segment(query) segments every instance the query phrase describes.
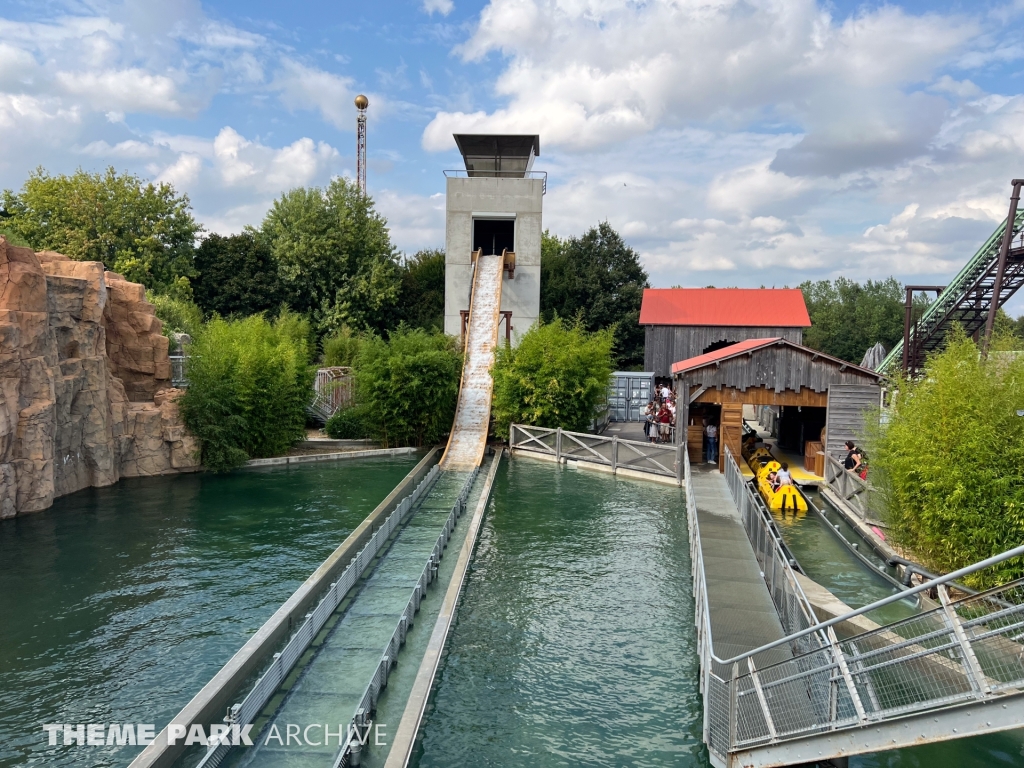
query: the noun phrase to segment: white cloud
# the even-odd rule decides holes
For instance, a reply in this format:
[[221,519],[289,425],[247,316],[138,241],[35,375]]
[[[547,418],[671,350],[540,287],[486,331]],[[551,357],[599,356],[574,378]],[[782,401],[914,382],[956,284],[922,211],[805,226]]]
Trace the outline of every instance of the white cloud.
[[281,64],[281,68],[270,87],[278,92],[282,103],[289,109],[314,109],[319,111],[325,120],[338,128],[349,128],[354,124],[355,110],[353,103],[355,94],[351,89],[352,79],[336,75],[319,69],[308,67],[291,59],[284,59]]
[[166,183],[175,187],[179,191],[186,190],[196,182],[202,169],[203,164],[202,159],[198,155],[182,153],[175,162],[164,169],[154,180],[158,183]]
[[140,159],[156,157],[160,155],[160,149],[152,144],[135,140],[126,140],[118,143],[113,146],[102,140],[97,140],[89,143],[80,150],[82,154],[100,158],[111,158]]
[[453,0],[423,0],[422,5],[423,11],[429,15],[431,15],[436,12],[443,16],[449,15],[454,8]]
[[174,81],[169,77],[149,74],[139,68],[120,70],[108,70],[100,72],[56,72],[55,79],[60,88],[71,95],[80,97],[93,108],[100,111],[115,110],[127,112],[146,112],[160,114],[175,114],[182,111]]
[[377,209],[387,218],[393,242],[399,249],[411,254],[421,249],[434,248],[445,248],[445,196],[439,193],[428,196],[412,194],[386,189],[374,195]]
[[723,0],[713,3],[654,1],[649,3],[581,2],[574,0],[493,0],[483,11],[472,37],[456,49],[466,61],[476,61],[495,51],[507,57],[507,65],[495,84],[496,95],[508,104],[491,111],[440,111],[423,133],[423,147],[432,150],[449,149],[451,132],[540,132],[547,143],[572,149],[600,147],[660,128],[709,121],[797,120],[807,128],[803,144],[788,161],[813,172],[835,173],[876,164],[892,164],[920,149],[941,116],[944,100],[906,91],[965,45],[979,29],[973,21],[935,15],[913,16],[889,5],[837,22],[813,0],[764,3]]

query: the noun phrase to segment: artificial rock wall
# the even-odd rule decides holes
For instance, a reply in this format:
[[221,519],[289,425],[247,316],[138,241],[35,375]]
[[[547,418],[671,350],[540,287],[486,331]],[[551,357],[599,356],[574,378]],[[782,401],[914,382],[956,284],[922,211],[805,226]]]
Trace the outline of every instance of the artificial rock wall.
[[0,519],[48,508],[55,498],[87,487],[111,485],[123,477],[165,474],[198,469],[198,444],[184,429],[175,401],[180,391],[171,388],[168,344],[152,306],[144,300],[144,287],[105,270],[102,263],[73,261],[59,254],[15,247],[0,236]]

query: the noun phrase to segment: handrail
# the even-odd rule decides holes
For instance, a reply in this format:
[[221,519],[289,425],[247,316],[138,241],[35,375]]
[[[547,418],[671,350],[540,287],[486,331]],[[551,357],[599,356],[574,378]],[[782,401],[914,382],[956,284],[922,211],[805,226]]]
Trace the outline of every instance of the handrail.
[[[807,601],[798,583],[794,587],[785,576],[786,557],[778,531],[762,514],[763,506],[749,500],[753,492],[727,448],[727,481],[784,627],[804,627],[772,642],[724,659],[715,654],[696,503],[688,458],[683,457],[698,650],[700,662],[700,685],[704,706],[703,738],[715,766],[730,766],[740,754],[744,765],[792,763],[805,762],[808,755],[823,757],[851,754],[850,735],[836,738],[837,734],[857,732],[867,724],[882,725],[894,718],[1024,693],[1024,657],[1020,656],[1024,632],[1024,578],[954,601],[946,596],[946,586],[963,577],[1024,554],[1023,545],[823,622],[792,605]],[[944,606],[884,625],[876,624],[850,638],[838,639],[833,627],[933,588],[942,596]],[[780,660],[765,659],[761,654],[787,645],[793,656]],[[878,739],[878,748],[892,747],[888,735],[913,740],[900,728]],[[806,737],[821,737],[820,751],[810,752]],[[1020,726],[1020,717],[1010,717],[996,729]],[[865,751],[859,742],[853,753]]]
[[954,581],[1011,559],[1024,556],[1024,544],[991,557],[888,597],[881,599],[861,608],[853,610],[793,634],[740,655],[724,660],[713,657],[716,662],[724,664],[734,663],[800,638],[817,631],[823,630],[899,601],[904,600],[908,597]]

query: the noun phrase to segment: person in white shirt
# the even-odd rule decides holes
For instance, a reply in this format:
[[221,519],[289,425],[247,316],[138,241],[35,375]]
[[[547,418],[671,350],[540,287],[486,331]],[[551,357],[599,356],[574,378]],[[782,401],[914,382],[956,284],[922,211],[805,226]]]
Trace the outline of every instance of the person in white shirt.
[[718,429],[714,422],[710,422],[705,429],[705,435],[707,439],[707,454],[706,459],[707,463],[717,463],[717,453]]
[[788,463],[782,462],[779,470],[776,476],[776,481],[779,487],[786,485],[793,485],[793,480],[788,467]]

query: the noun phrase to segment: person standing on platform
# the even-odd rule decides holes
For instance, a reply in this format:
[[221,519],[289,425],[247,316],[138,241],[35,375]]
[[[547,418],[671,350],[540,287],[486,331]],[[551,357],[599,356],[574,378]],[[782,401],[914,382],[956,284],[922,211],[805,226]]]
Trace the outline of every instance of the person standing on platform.
[[705,429],[705,435],[707,439],[707,462],[712,464],[717,463],[717,456],[718,428],[713,421],[708,423]]
[[844,462],[844,468],[857,474],[860,474],[863,462],[863,453],[852,440],[844,442],[848,452]]
[[667,404],[663,404],[658,415],[659,431],[659,442],[669,442],[670,437],[672,416],[671,412],[667,406]]
[[656,409],[654,401],[650,401],[647,405],[644,415],[645,418],[644,431],[645,438],[651,442],[654,442],[656,438],[656,429],[655,425]]

